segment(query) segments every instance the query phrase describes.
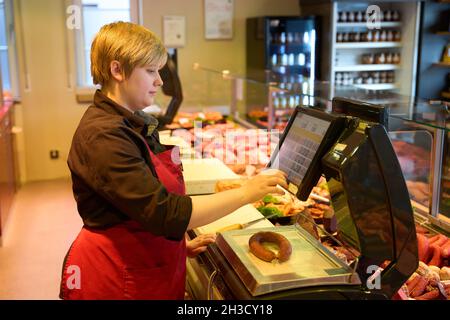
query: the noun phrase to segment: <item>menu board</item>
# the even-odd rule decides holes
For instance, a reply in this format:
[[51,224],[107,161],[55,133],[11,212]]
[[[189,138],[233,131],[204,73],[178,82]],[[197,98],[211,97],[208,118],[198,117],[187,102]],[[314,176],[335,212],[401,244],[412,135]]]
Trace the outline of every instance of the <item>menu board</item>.
[[324,120],[302,113],[297,113],[297,116],[285,138],[274,160],[271,164],[271,168],[276,168],[286,173],[289,184],[289,191],[296,193],[298,187],[301,183],[329,127],[331,122]]

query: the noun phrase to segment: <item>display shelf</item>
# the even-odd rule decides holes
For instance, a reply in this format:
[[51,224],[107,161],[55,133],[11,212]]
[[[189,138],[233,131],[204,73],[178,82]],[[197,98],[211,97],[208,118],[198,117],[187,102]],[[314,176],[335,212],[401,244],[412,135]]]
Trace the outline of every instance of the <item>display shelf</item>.
[[449,68],[450,67],[450,63],[440,62],[438,63],[433,63],[433,66],[444,67],[445,69],[445,67]]
[[337,66],[334,68],[335,72],[348,72],[367,71],[379,71],[396,70],[401,69],[400,65],[396,64],[355,64],[357,65]]
[[[359,22],[355,23],[355,22],[352,23],[348,22],[346,23],[341,22],[336,24],[336,25],[338,28],[351,27],[366,27],[367,29],[367,23],[365,22]],[[402,25],[402,23],[397,21],[393,22],[380,22],[380,26],[381,28],[385,27],[401,27]]]
[[383,83],[381,84],[356,84],[352,86],[362,89],[373,90],[391,90],[396,89],[400,86],[398,84],[392,83]]
[[389,48],[400,47],[402,46],[401,42],[350,42],[346,43],[336,43],[335,48],[338,49],[350,49],[369,48]]

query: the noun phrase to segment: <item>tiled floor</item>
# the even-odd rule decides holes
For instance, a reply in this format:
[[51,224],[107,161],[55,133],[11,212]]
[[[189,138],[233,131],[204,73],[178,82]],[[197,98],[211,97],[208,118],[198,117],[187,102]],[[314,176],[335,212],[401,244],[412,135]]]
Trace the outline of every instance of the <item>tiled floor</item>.
[[50,181],[29,183],[21,188],[17,194],[2,239],[3,243],[0,249],[0,299],[58,299],[60,277],[62,262],[67,250],[81,228],[82,223],[76,209],[76,204],[72,194],[70,180],[56,180]]

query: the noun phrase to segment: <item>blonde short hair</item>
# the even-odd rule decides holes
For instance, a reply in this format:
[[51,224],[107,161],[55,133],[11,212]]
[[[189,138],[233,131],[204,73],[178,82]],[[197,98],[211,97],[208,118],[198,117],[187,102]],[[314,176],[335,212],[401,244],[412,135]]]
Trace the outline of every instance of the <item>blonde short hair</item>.
[[141,67],[149,65],[162,65],[166,63],[167,57],[167,51],[159,38],[151,31],[139,25],[127,22],[116,22],[103,26],[94,38],[91,48],[91,73],[94,83],[103,86],[107,84],[111,78],[110,66],[111,62],[115,60],[120,62],[124,76],[128,79],[135,67]]

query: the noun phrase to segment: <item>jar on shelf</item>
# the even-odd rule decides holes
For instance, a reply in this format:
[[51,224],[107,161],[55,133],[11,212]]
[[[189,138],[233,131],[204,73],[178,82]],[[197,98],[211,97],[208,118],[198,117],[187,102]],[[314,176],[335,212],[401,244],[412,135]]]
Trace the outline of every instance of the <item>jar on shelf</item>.
[[347,22],[347,16],[348,18],[347,12],[344,11],[340,13],[339,18],[340,18],[339,21],[344,23]]
[[356,23],[357,22],[363,22],[364,20],[364,15],[362,11],[358,11],[355,16]]
[[394,32],[392,30],[388,30],[386,33],[386,41],[390,42],[394,41]]
[[396,41],[400,42],[401,40],[401,32],[400,30],[396,30],[394,33],[394,41]]
[[392,11],[390,10],[388,10],[384,12],[384,21],[392,21]]
[[347,21],[351,23],[355,22],[356,17],[355,16],[355,12],[351,11],[350,11],[347,16]]
[[347,33],[349,34],[349,42],[354,42],[355,40],[355,32],[351,32]]
[[363,84],[363,78],[360,76],[358,76],[355,80],[355,84]]
[[343,33],[339,33],[341,32],[337,33],[336,38],[336,42],[343,42]]
[[373,36],[372,40],[373,42],[377,42],[380,41],[380,31],[376,30],[374,31],[373,32]]
[[385,63],[390,64],[394,63],[393,62],[393,54],[391,52],[387,52],[389,53],[386,53],[385,58],[386,56]]
[[288,32],[287,35],[287,43],[293,43],[294,40],[293,35],[291,32]]
[[375,63],[378,64],[382,64],[386,63],[386,58],[384,53],[379,53],[375,55]]
[[281,32],[280,39],[280,43],[283,43],[283,45],[286,41],[286,36],[285,32]]
[[392,71],[388,71],[387,74],[386,82],[389,83],[394,83],[395,81],[395,73]]
[[382,30],[380,33],[380,36],[379,41],[384,42],[387,40],[387,34],[386,30]]
[[401,58],[400,53],[394,53],[392,59],[392,63],[396,64],[400,64],[401,60]]
[[379,84],[380,82],[380,72],[374,72],[372,73],[373,83],[375,84]]
[[369,30],[366,35],[366,41],[368,42],[372,42],[373,40],[373,34],[371,30]]
[[371,75],[370,75],[366,78],[364,78],[364,83],[367,84],[373,84],[373,79]]
[[380,73],[380,83],[386,83],[387,81],[387,72],[383,71],[381,72]]
[[360,42],[361,40],[361,34],[359,32],[355,32],[354,35],[354,42]]
[[373,64],[374,62],[374,55],[369,53],[370,54],[363,54],[362,57],[362,63],[365,64]]
[[400,21],[400,14],[399,10],[394,10],[392,13],[392,21],[396,21],[396,22]]
[[337,74],[336,72],[335,78],[336,84],[341,85],[342,83],[343,77],[342,73],[338,72]]
[[343,34],[343,42],[348,42],[350,41],[349,34],[350,33],[346,32],[344,33]]

